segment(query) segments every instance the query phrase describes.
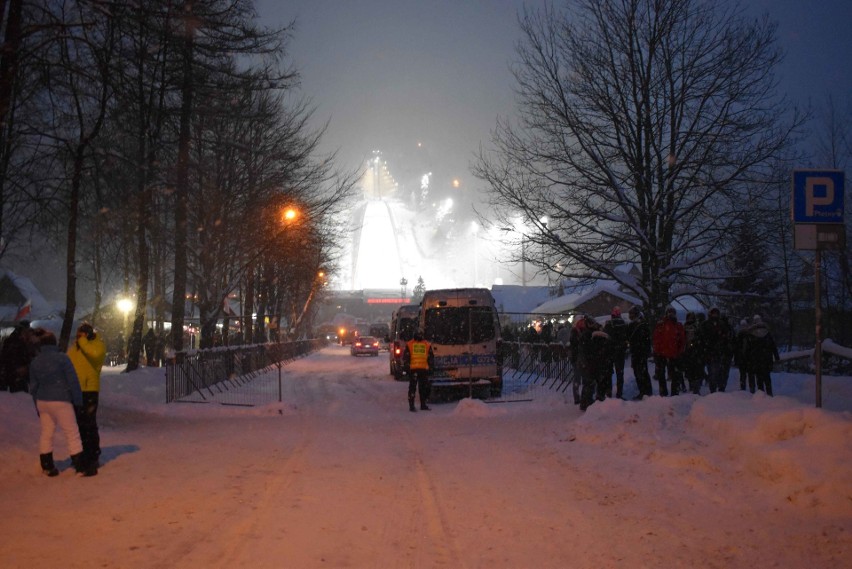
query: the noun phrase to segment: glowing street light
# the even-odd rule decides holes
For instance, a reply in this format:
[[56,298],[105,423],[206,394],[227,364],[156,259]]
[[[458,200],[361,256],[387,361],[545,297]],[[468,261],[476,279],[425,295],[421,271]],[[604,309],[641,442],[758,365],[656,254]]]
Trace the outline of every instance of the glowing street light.
[[116,306],[119,311],[123,314],[124,318],[123,328],[123,332],[126,333],[128,328],[128,323],[129,313],[133,310],[135,306],[135,302],[131,298],[125,297],[120,297],[116,302]]
[[299,211],[295,208],[291,206],[292,207],[287,207],[284,211],[282,215],[283,221],[286,223],[292,223],[297,219],[299,215]]
[[116,305],[119,311],[123,313],[126,318],[133,309],[135,305],[132,299],[126,297],[122,297],[117,300]]

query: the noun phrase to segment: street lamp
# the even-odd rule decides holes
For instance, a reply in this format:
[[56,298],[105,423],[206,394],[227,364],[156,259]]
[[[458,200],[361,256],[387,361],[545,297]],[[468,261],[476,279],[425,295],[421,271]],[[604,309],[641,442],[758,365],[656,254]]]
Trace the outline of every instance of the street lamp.
[[290,207],[286,207],[282,213],[282,219],[284,223],[289,224],[293,222],[298,218],[299,214],[299,210],[292,206],[288,206]]
[[116,305],[117,309],[123,314],[124,318],[123,329],[123,333],[127,333],[129,313],[134,309],[135,305],[134,301],[130,298],[126,297],[121,297],[117,300]]
[[126,297],[118,298],[116,305],[119,311],[123,313],[126,317],[133,309],[135,304],[132,299]]
[[405,299],[406,295],[406,287],[408,282],[406,278],[404,277],[400,280],[401,292],[401,298]]

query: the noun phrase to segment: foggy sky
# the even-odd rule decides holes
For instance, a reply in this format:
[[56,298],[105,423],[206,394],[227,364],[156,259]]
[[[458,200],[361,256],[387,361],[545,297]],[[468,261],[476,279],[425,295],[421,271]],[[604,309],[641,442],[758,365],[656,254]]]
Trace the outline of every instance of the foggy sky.
[[[515,84],[509,68],[515,60],[515,43],[521,38],[516,16],[525,3],[521,0],[257,0],[257,8],[262,24],[273,28],[297,20],[288,60],[302,72],[301,93],[314,101],[317,125],[331,121],[324,141],[326,150],[338,150],[342,166],[355,169],[373,150],[382,149],[390,165],[400,176],[428,168],[448,178],[457,177],[468,191],[483,186],[468,170],[480,143],[486,146],[498,116],[509,117],[513,115]],[[841,109],[852,105],[852,2],[848,0],[749,0],[743,4],[754,16],[765,12],[779,24],[777,39],[787,55],[779,76],[782,89],[799,104],[821,103],[832,93]],[[64,297],[64,259],[52,256],[35,262],[9,263],[15,272],[30,277],[50,299]],[[540,8],[545,0],[531,0],[526,5]]]
[[[279,25],[295,18],[297,26],[290,50],[293,62],[302,72],[302,90],[317,105],[317,119],[331,121],[326,140],[327,147],[339,150],[344,164],[355,166],[373,150],[382,149],[393,168],[429,167],[459,178],[468,188],[482,185],[469,173],[469,166],[480,144],[487,145],[498,116],[512,116],[515,84],[509,68],[515,60],[515,46],[520,37],[517,15],[526,2],[514,0],[259,0],[257,6],[264,25]],[[852,92],[852,3],[847,0],[751,0],[742,4],[753,15],[765,13],[779,24],[777,38],[786,56],[779,78],[782,89],[798,104],[821,103],[830,92],[841,106],[849,106]],[[538,8],[546,4],[543,0],[528,0],[525,5]]]

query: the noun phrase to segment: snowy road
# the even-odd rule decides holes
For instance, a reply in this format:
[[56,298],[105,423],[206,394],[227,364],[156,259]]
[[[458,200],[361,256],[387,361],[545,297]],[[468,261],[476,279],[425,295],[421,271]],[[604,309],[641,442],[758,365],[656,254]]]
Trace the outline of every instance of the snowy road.
[[[79,480],[67,469],[55,480],[37,474],[37,424],[23,397],[0,394],[3,447],[0,534],[4,567],[194,567],[203,568],[424,567],[471,568],[560,567],[835,567],[852,558],[852,508],[793,505],[773,488],[773,470],[754,474],[728,442],[717,445],[676,412],[693,397],[637,403],[611,402],[618,422],[599,430],[579,424],[580,412],[558,394],[530,403],[490,405],[475,401],[434,405],[432,412],[408,412],[405,385],[387,375],[387,358],[352,358],[347,349],[332,347],[285,367],[284,403],[254,410],[204,405],[162,405],[162,384],[144,385],[145,375],[112,375],[106,378],[100,414],[105,463],[98,477]],[[58,444],[59,469],[69,468],[64,444]],[[649,430],[635,426],[653,420],[660,421]]]

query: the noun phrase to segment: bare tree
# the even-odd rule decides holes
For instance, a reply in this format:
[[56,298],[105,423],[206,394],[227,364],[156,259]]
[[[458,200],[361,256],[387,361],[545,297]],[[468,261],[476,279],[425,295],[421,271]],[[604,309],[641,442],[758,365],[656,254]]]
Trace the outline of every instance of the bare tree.
[[[65,212],[66,280],[66,308],[59,340],[60,347],[65,348],[70,337],[77,305],[77,251],[81,204],[83,200],[85,169],[91,165],[92,149],[105,123],[112,95],[112,89],[108,73],[116,46],[115,35],[111,19],[103,16],[99,10],[92,10],[84,3],[60,0],[45,7],[42,18],[46,32],[40,53],[35,57],[42,71],[46,97],[51,103],[49,119],[41,133],[44,139],[53,141],[57,155],[61,157],[65,165],[63,174],[57,182]],[[61,34],[51,34],[55,30],[63,30]]]
[[[184,0],[183,6],[180,49],[182,64],[180,84],[181,98],[175,183],[174,227],[174,262],[172,316],[172,344],[176,351],[182,350],[185,303],[187,288],[187,244],[189,196],[189,160],[192,135],[191,122],[196,111],[195,98],[198,90],[205,87],[199,82],[207,77],[219,78],[224,69],[230,70],[237,78],[248,72],[233,64],[236,58],[254,57],[255,61],[267,56],[273,61],[247,71],[265,78],[265,88],[270,89],[287,86],[297,78],[295,72],[276,66],[275,60],[283,56],[289,30],[265,30],[256,25],[252,0]],[[204,72],[211,69],[218,70],[218,74]]]
[[[520,110],[519,124],[499,122],[493,136],[493,151],[481,151],[473,172],[488,184],[497,222],[520,238],[526,263],[573,278],[612,278],[658,313],[677,294],[710,290],[721,275],[707,274],[725,252],[722,240],[747,203],[749,191],[762,189],[772,158],[785,148],[798,121],[778,95],[773,72],[781,56],[775,42],[775,25],[765,19],[749,20],[729,4],[697,0],[578,0],[576,9],[527,11],[519,18],[524,38],[518,49],[519,61],[514,70]],[[616,267],[633,262],[642,272],[638,279]]]

